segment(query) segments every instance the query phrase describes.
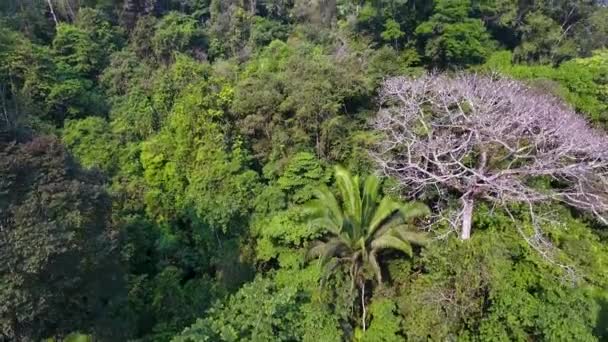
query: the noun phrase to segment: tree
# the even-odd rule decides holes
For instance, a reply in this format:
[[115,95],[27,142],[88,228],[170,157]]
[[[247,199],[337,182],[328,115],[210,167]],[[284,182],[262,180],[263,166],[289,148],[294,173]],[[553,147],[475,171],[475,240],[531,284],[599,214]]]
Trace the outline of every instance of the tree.
[[276,279],[259,277],[244,286],[236,293],[223,303],[220,303],[208,311],[208,314],[186,329],[171,341],[178,342],[219,341],[337,341],[342,340],[343,334],[339,326],[339,322],[329,309],[329,305],[313,301],[309,293],[296,284],[281,285]]
[[165,16],[156,24],[156,28],[154,34],[151,39],[152,48],[159,61],[166,63],[173,60],[173,56],[175,52],[183,52],[187,49],[192,47],[198,41],[200,43],[202,32],[197,26],[197,21],[192,17],[176,12],[171,12]]
[[402,38],[405,34],[400,28],[399,23],[392,19],[388,19],[385,23],[384,28],[386,29],[381,33],[381,37],[388,42],[392,42],[396,48],[398,40]]
[[569,264],[582,276],[573,282],[560,268],[550,264],[521,238],[508,214],[492,209],[491,205],[480,205],[475,213],[478,230],[474,238],[465,244],[455,238],[449,238],[443,243],[431,244],[415,262],[426,271],[413,274],[402,292],[395,299],[403,318],[404,330],[408,340],[426,340],[443,341],[447,339],[485,341],[497,340],[508,341],[543,340],[596,341],[605,339],[605,316],[599,315],[601,301],[592,297],[605,295],[606,273],[601,266],[608,250],[599,237],[580,220],[573,218],[566,207],[552,205],[546,208],[556,215],[560,224],[547,224],[547,233],[559,248],[556,257]]
[[596,49],[607,48],[608,46],[608,23],[605,19],[608,15],[608,7],[605,6],[600,8],[596,8],[590,16],[582,23],[576,27],[575,40],[581,47],[581,51],[583,56],[587,55]]
[[306,152],[301,152],[293,155],[290,159],[285,167],[283,174],[278,178],[276,183],[282,191],[284,191],[292,203],[300,204],[306,202],[312,198],[315,188],[320,184],[326,183],[331,177],[331,170],[325,168],[319,159],[316,158],[312,153]]
[[118,150],[116,139],[112,134],[108,124],[103,118],[97,117],[89,117],[79,120],[71,120],[67,121],[63,130],[63,142],[78,159],[83,166],[88,168],[95,167],[108,173],[111,174],[116,165],[118,156],[115,154]]
[[57,31],[52,44],[53,48],[54,76],[44,100],[45,109],[49,112],[47,119],[53,120],[56,125],[61,126],[66,118],[78,118],[88,115],[103,114],[106,110],[105,98],[97,84],[97,77],[109,62],[109,55],[121,45],[119,34],[109,23],[99,11],[88,9],[81,9],[74,24],[60,23],[57,27]]
[[337,8],[336,7],[336,0],[294,0],[293,3],[294,3],[291,15],[296,18],[316,25],[321,25],[329,27],[335,21]]
[[494,43],[481,20],[468,17],[471,6],[470,0],[440,0],[436,4],[433,16],[416,28],[416,34],[424,47],[425,56],[434,65],[439,67],[458,66],[482,63],[492,50]]
[[370,304],[370,315],[372,319],[369,329],[362,335],[361,340],[363,342],[394,342],[403,341],[402,330],[403,318],[396,314],[396,310],[395,303],[387,298],[379,298]]
[[[411,37],[420,22],[427,19],[432,13],[434,2],[421,0],[362,0],[356,1],[342,0],[338,0],[338,19],[343,20],[352,26],[357,32],[368,36],[378,42],[387,41],[383,36],[385,32],[390,31],[402,36]],[[404,34],[398,34],[399,30]]]
[[589,127],[585,120],[552,96],[542,94],[518,82],[505,78],[492,78],[475,75],[461,74],[454,78],[437,75],[428,75],[415,79],[397,77],[386,81],[381,91],[381,101],[383,105],[375,121],[375,127],[384,137],[375,153],[379,168],[386,174],[396,177],[402,185],[411,188],[411,195],[420,195],[425,191],[436,192],[440,201],[448,198],[449,193],[459,193],[461,205],[452,223],[461,225],[460,234],[462,239],[470,238],[472,213],[477,200],[487,200],[504,207],[513,201],[528,204],[534,219],[533,206],[540,202],[557,201],[594,214],[604,222],[608,209],[608,185],[605,180],[607,163],[608,136]]
[[564,60],[572,57],[576,55],[576,47],[573,41],[567,38],[567,34],[561,26],[549,17],[546,16],[539,11],[528,13],[524,19],[524,23],[520,29],[522,37],[522,43],[514,49],[514,56],[516,61],[525,62],[553,63],[557,64]]
[[209,38],[209,55],[213,58],[228,56],[235,56],[246,52],[244,48],[249,39],[251,28],[253,21],[253,15],[241,6],[242,2],[235,0],[212,0],[209,7],[210,15],[210,19],[206,29],[206,33]]
[[25,36],[15,31],[0,29],[0,120],[4,125],[7,121],[9,126],[15,127],[19,124],[29,124],[34,116],[44,117],[46,113],[46,101],[55,77],[54,72],[55,67],[51,59],[51,54],[48,48],[31,43]]
[[62,74],[72,76],[95,76],[99,74],[108,63],[110,54],[118,49],[121,44],[119,34],[115,28],[105,19],[103,14],[98,11],[88,9],[84,9],[79,12],[77,19],[74,24],[60,23],[57,27],[57,32],[52,43],[55,60]]
[[[246,76],[236,85],[234,102],[232,110],[238,115],[237,124],[243,134],[251,137],[254,151],[259,155],[280,154],[314,146],[319,157],[327,155],[330,146],[328,136],[332,130],[332,124],[337,117],[343,115],[349,104],[366,96],[369,84],[358,60],[354,58],[333,56],[323,51],[322,47],[307,43],[274,41],[259,54],[248,66]],[[345,119],[353,118],[345,115]]]
[[352,285],[360,287],[363,310],[363,327],[365,331],[365,271],[372,270],[379,285],[383,282],[382,272],[379,261],[380,253],[385,250],[396,250],[412,256],[413,252],[411,244],[423,245],[426,241],[424,233],[413,230],[411,224],[413,220],[427,214],[428,208],[423,204],[415,202],[403,203],[394,200],[387,196],[380,199],[380,179],[373,175],[367,177],[361,187],[358,176],[352,177],[348,171],[337,166],[335,172],[336,183],[340,191],[342,203],[325,187],[320,187],[316,192],[316,198],[308,203],[310,224],[327,230],[326,238],[315,243],[308,252],[310,257],[316,257],[331,270],[343,263],[348,264]]
[[65,334],[79,329],[98,332],[100,337],[120,331],[115,325],[112,329],[104,325],[108,321],[112,303],[120,298],[120,256],[116,254],[116,242],[117,232],[113,230],[110,220],[111,201],[103,186],[103,179],[98,173],[83,171],[74,163],[61,145],[53,138],[36,138],[24,143],[10,143],[0,142],[0,260],[0,340],[31,341]]

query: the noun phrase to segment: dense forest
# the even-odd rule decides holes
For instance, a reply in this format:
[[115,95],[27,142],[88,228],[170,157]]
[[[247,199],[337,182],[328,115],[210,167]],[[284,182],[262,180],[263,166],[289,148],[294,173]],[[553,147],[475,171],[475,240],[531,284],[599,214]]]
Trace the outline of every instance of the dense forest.
[[0,0],[0,341],[315,341],[607,341],[608,337],[608,2],[597,0]]

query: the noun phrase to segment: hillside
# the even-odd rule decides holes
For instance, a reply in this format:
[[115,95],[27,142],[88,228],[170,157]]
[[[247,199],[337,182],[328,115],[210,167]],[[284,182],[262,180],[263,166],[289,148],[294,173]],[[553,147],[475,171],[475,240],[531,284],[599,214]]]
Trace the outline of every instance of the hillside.
[[608,4],[599,0],[1,0],[0,5],[0,341],[139,341],[143,342],[252,341],[607,341],[608,333]]

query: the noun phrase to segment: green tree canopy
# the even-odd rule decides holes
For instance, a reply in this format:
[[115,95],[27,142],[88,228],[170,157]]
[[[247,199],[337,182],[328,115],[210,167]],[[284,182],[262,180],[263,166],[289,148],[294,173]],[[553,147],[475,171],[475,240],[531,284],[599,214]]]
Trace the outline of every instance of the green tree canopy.
[[117,327],[104,326],[109,320],[113,302],[120,299],[120,256],[116,254],[117,233],[112,226],[110,219],[111,201],[103,186],[104,181],[100,174],[81,170],[58,142],[51,138],[37,138],[23,143],[0,143],[0,256],[3,261],[0,267],[0,338],[17,341],[39,340],[47,337],[61,336],[75,330],[94,331],[102,336],[119,332]]

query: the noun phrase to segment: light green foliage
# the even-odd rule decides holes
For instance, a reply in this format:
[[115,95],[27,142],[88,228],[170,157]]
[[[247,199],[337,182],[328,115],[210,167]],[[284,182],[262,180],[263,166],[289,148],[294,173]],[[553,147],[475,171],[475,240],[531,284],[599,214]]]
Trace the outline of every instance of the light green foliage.
[[[293,253],[293,249],[302,248],[304,243],[318,236],[318,232],[310,229],[305,220],[301,212],[300,208],[296,207],[285,211],[279,212],[274,215],[261,219],[253,224],[254,234],[257,238],[256,257],[258,261],[267,262],[274,258],[278,258],[280,253]],[[302,255],[298,258],[303,261]]]
[[77,75],[82,74],[88,74],[100,69],[102,55],[101,51],[102,47],[99,43],[95,42],[88,32],[78,26],[69,24],[62,24],[57,27],[57,34],[53,42],[53,48],[59,68],[64,72],[71,72]]
[[47,107],[44,102],[48,94],[53,81],[53,74],[54,68],[48,48],[34,44],[21,34],[4,28],[0,28],[0,105],[2,109],[2,117],[0,125],[5,126],[28,125],[28,121],[33,121],[31,117],[45,117],[47,113]]
[[301,152],[296,154],[288,161],[284,171],[277,181],[278,186],[286,193],[291,201],[297,203],[304,203],[312,198],[314,189],[321,184],[327,183],[331,177],[331,173],[324,167],[319,159],[312,154],[307,152]]
[[145,65],[138,65],[137,57],[128,51],[114,55],[111,63],[117,67],[104,73],[102,80],[113,96],[111,100],[113,104],[111,115],[113,130],[124,139],[131,141],[145,139],[157,132],[163,125],[182,89],[197,79],[207,78],[210,74],[208,65],[194,61],[193,59],[181,54],[175,55],[175,62],[169,67],[161,68],[155,72]]
[[531,66],[511,63],[511,52],[499,52],[493,55],[483,67],[484,70],[497,71],[516,78],[530,81],[534,85],[543,90],[563,98],[573,106],[576,110],[585,113],[593,122],[606,125],[608,106],[606,102],[608,98],[608,92],[607,88],[608,82],[608,55],[602,51],[598,51],[594,56],[587,58],[580,58],[566,62],[555,68],[547,65],[537,66]]
[[482,63],[492,50],[494,45],[481,20],[468,17],[471,5],[469,0],[441,0],[436,3],[433,16],[416,28],[416,33],[424,43],[425,56],[436,66],[443,67],[452,65],[457,66],[463,66]]
[[82,334],[76,333],[72,333],[64,338],[62,342],[93,342],[93,338],[89,335]]
[[340,339],[341,334],[338,328],[338,322],[330,315],[325,305],[311,302],[309,297],[295,286],[278,287],[269,279],[256,278],[252,283],[246,285],[223,305],[211,309],[208,318],[200,320],[173,339],[174,342],[207,341],[319,341],[335,341]]
[[[551,263],[530,247],[512,227],[513,223],[506,215],[488,212],[487,208],[480,211],[475,218],[479,233],[469,243],[463,244],[455,239],[427,248],[420,262],[425,265],[425,272],[414,277],[406,293],[402,296],[399,304],[405,319],[405,330],[409,339],[429,338],[433,339],[460,338],[467,340],[526,340],[532,337],[549,340],[563,340],[592,341],[599,308],[595,301],[592,289],[601,289],[605,280],[598,282],[593,274],[603,266],[606,250],[593,235],[579,235],[575,232],[588,232],[588,228],[562,211],[563,225],[546,227],[548,236],[560,247],[564,246],[557,236],[568,236],[569,243],[582,245],[574,249],[567,248],[550,255],[551,260],[574,268],[580,283],[572,284],[569,272]],[[576,255],[583,250],[590,252],[584,255]],[[588,263],[594,264],[593,270],[587,267]]]
[[82,165],[89,168],[94,167],[101,169],[111,174],[116,167],[117,159],[117,143],[115,138],[111,133],[108,123],[103,118],[97,117],[89,117],[79,120],[67,121],[63,131],[62,138],[63,142],[78,159]]
[[223,114],[222,109],[229,105],[231,98],[231,87],[213,82],[198,81],[187,86],[176,99],[165,127],[160,134],[149,140],[143,145],[142,158],[145,179],[151,188],[146,196],[149,209],[162,220],[174,218],[173,210],[184,211],[191,211],[199,220],[225,232],[231,224],[236,224],[247,212],[255,193],[257,174],[247,169],[247,153],[241,149],[237,140],[230,146],[226,146],[220,122]]
[[48,338],[42,341],[45,342],[93,342],[93,337],[90,335],[78,333],[70,333],[70,334],[60,339],[52,338]]
[[75,73],[78,75],[89,75],[98,74],[106,64],[110,54],[120,46],[120,41],[118,32],[112,27],[108,21],[103,18],[103,14],[97,11],[89,9],[84,9],[79,12],[77,19],[74,24],[60,24],[57,28],[57,32],[53,42],[53,47],[57,63],[63,74]]
[[370,342],[396,342],[405,340],[402,331],[403,318],[397,315],[395,303],[388,299],[384,298],[380,298],[373,301],[369,308],[371,318],[371,322],[369,327],[363,334],[361,341]]
[[405,35],[405,34],[400,28],[399,23],[398,23],[393,19],[388,19],[385,24],[385,30],[381,33],[381,37],[387,42],[391,42],[395,45],[397,45],[397,41]]
[[74,24],[68,24],[62,23],[57,26],[57,32],[52,43],[54,60],[56,69],[54,81],[50,86],[45,105],[51,112],[56,124],[61,125],[66,118],[80,118],[86,115],[102,114],[106,108],[105,101],[94,79],[108,63],[109,55],[121,45],[118,32],[103,18],[101,13],[88,9],[83,9],[79,14]]
[[313,154],[306,152],[302,152],[295,155],[289,160],[282,173],[276,180],[276,186],[267,187],[264,192],[260,194],[256,200],[256,206],[257,212],[256,217],[252,224],[253,234],[257,239],[256,250],[256,260],[263,262],[267,262],[277,257],[283,268],[283,263],[294,264],[284,258],[297,258],[296,264],[302,264],[304,253],[300,251],[294,254],[294,249],[303,248],[305,243],[319,236],[319,231],[309,228],[300,206],[293,206],[285,210],[286,206],[286,200],[294,204],[302,204],[312,198],[315,188],[328,182],[331,174]]
[[380,179],[372,174],[360,183],[358,176],[352,177],[348,171],[340,167],[336,167],[335,178],[341,197],[340,201],[324,186],[315,191],[315,199],[307,202],[307,212],[310,225],[325,231],[328,238],[319,241],[311,247],[308,253],[310,257],[318,258],[328,271],[335,270],[337,264],[344,263],[348,265],[353,286],[357,285],[363,292],[368,273],[373,273],[377,282],[381,285],[383,277],[379,261],[381,251],[386,250],[399,251],[411,257],[413,253],[412,245],[424,245],[427,241],[426,235],[413,229],[412,224],[414,220],[428,214],[429,210],[424,204],[415,202],[401,203],[387,196],[382,198],[380,192]]

